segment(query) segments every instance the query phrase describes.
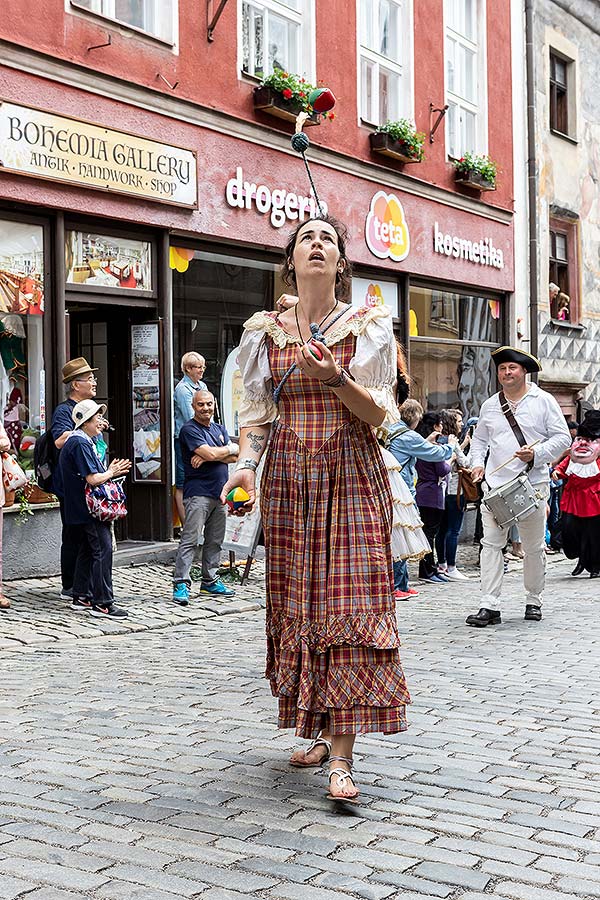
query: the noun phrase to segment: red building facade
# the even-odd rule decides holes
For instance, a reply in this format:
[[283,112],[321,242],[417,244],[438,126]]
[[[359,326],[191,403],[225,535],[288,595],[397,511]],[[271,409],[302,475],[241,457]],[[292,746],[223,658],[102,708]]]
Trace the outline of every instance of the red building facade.
[[[489,349],[503,340],[513,286],[511,47],[509,9],[488,0],[361,0],[357,2],[294,0],[207,2],[84,0],[47,0],[41,28],[37,3],[11,0],[0,24],[0,318],[5,327],[2,376],[5,417],[34,441],[61,395],[60,369],[67,356],[86,355],[102,372],[98,395],[107,401],[116,429],[110,449],[137,459],[131,510],[123,539],[166,539],[170,536],[171,444],[171,395],[181,353],[193,349],[206,356],[208,386],[223,394],[224,414],[233,415],[236,377],[223,384],[223,370],[240,337],[243,322],[257,309],[272,307],[283,286],[277,274],[288,230],[311,211],[310,191],[302,162],[289,144],[294,125],[254,105],[255,76],[279,63],[331,88],[338,98],[335,119],[307,129],[314,180],[330,212],[348,224],[354,273],[353,303],[385,302],[393,308],[399,336],[409,350],[415,395],[430,407],[460,406],[473,415],[490,391]],[[369,135],[387,119],[410,118],[425,135],[425,160],[407,164],[371,151]],[[496,190],[484,192],[457,184],[452,159],[468,151],[489,154],[500,166]]]

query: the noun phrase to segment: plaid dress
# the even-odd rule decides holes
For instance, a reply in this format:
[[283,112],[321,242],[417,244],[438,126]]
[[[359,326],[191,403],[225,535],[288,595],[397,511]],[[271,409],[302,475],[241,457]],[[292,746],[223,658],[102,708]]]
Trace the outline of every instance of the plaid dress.
[[[279,728],[294,728],[299,736],[313,738],[325,727],[335,734],[370,732],[394,733],[406,729],[405,705],[410,701],[400,661],[391,560],[392,501],[389,481],[372,428],[354,416],[330,389],[296,369],[286,382],[279,400],[279,416],[273,424],[261,482],[261,510],[267,554],[267,677],[279,702]],[[264,337],[273,387],[277,385],[295,359],[298,342],[292,338],[274,340],[272,323]],[[355,354],[357,335],[342,325],[338,341],[331,337],[329,345],[338,363],[348,369]]]

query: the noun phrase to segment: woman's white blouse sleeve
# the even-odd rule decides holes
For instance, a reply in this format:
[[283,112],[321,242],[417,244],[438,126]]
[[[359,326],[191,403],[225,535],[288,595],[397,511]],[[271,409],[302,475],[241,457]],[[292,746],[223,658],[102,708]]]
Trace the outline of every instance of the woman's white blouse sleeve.
[[368,320],[364,329],[357,335],[355,354],[349,365],[349,370],[356,383],[366,388],[377,406],[386,412],[386,425],[400,420],[395,397],[395,391],[397,375],[397,353],[391,313],[385,308],[381,308],[381,314]]
[[269,363],[265,332],[261,330],[244,330],[238,354],[238,363],[242,377],[244,389],[244,395],[239,411],[239,423],[240,427],[269,424],[273,422],[278,414],[277,407],[272,398],[272,376]]

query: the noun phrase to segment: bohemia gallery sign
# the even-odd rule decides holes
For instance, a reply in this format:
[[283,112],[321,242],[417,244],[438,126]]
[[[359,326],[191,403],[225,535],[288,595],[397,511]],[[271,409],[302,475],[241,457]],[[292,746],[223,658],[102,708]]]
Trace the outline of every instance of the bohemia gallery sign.
[[6,102],[0,102],[0,169],[18,174],[64,182],[82,187],[118,193],[189,208],[197,207],[197,165],[195,152],[77,120]]

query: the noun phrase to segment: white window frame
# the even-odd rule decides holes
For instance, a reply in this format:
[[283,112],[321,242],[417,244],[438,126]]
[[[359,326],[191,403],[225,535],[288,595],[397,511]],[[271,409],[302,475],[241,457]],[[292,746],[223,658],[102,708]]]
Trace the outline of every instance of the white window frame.
[[[372,92],[372,96],[379,96],[379,69],[383,68],[399,78],[400,88],[395,119],[405,118],[414,121],[414,27],[413,0],[392,0],[399,9],[398,16],[398,32],[397,39],[400,61],[395,61],[368,47],[362,43],[362,6],[365,0],[357,0],[356,6],[357,36],[357,80],[358,118],[359,124],[364,123],[375,126],[384,124],[381,118],[379,104],[376,111],[365,109],[365,100],[362,89],[362,64],[364,60],[373,65],[376,90]],[[373,5],[372,31],[374,35],[379,34],[378,1],[374,0]]]
[[[447,8],[448,0],[444,0],[444,71],[445,103],[450,104],[454,103],[458,106],[475,114],[475,145],[471,148],[459,145],[456,155],[451,152],[449,122],[446,123],[446,155],[451,159],[459,158],[466,152],[484,156],[488,151],[488,102],[487,79],[487,32],[486,3],[482,0],[475,0],[475,12],[476,42],[449,27]],[[476,56],[475,75],[477,90],[477,102],[474,103],[450,91],[448,85],[447,58],[447,44],[449,36],[459,44],[475,52]]]
[[[154,32],[126,21],[117,17],[115,13],[115,0],[93,0],[94,8],[90,9],[82,0],[65,0],[67,12],[71,13],[75,12],[96,17],[102,18],[149,38],[168,45],[173,48],[177,48],[178,20],[178,0],[146,0],[147,3],[152,3],[155,11],[155,17],[162,22],[166,20],[169,24],[169,34]],[[165,14],[164,9],[167,2],[171,8]]]
[[315,0],[300,0],[298,11],[291,9],[278,0],[247,0],[252,6],[262,9],[266,14],[266,22],[264,40],[267,70],[260,76],[243,70],[243,6],[244,0],[238,0],[237,18],[238,24],[238,79],[259,79],[273,73],[268,68],[269,64],[268,53],[268,13],[274,13],[299,25],[299,47],[298,52],[299,64],[299,71],[290,73],[303,77],[313,84],[316,80],[315,17]]

